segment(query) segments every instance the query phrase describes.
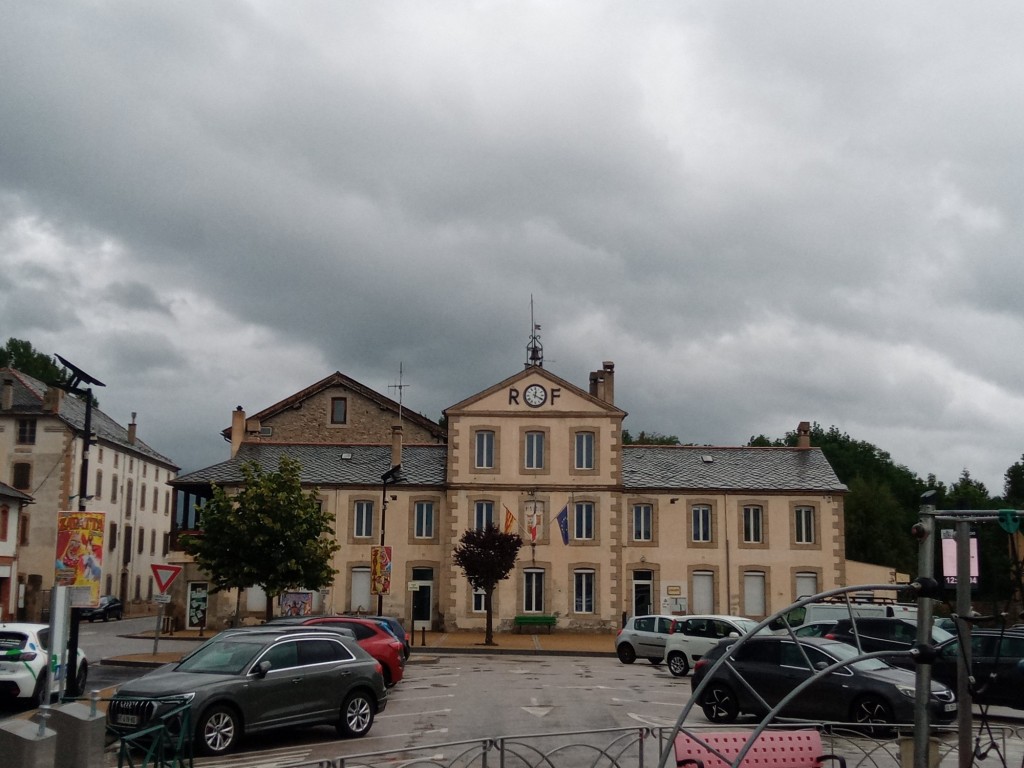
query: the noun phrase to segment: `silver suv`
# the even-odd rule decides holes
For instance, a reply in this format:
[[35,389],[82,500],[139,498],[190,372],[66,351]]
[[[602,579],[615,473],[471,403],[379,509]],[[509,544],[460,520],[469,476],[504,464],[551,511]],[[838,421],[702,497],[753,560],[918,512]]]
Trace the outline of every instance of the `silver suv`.
[[265,627],[223,631],[176,664],[167,665],[123,686],[108,705],[107,719],[110,729],[121,734],[143,728],[185,701],[191,704],[193,748],[204,755],[220,755],[232,750],[244,735],[282,727],[334,723],[340,736],[361,737],[369,732],[376,714],[386,709],[387,697],[380,664],[344,633],[316,627]]

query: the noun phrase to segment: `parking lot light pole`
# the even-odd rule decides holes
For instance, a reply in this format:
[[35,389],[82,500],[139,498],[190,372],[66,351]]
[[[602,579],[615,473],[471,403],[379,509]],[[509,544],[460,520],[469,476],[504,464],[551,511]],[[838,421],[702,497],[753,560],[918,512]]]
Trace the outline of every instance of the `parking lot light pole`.
[[[388,484],[396,482],[397,475],[401,468],[401,464],[394,465],[381,476],[382,486],[382,498],[379,542],[382,555],[385,542],[386,515],[387,505],[387,490]],[[378,592],[377,611],[377,616],[383,616],[383,592]]]

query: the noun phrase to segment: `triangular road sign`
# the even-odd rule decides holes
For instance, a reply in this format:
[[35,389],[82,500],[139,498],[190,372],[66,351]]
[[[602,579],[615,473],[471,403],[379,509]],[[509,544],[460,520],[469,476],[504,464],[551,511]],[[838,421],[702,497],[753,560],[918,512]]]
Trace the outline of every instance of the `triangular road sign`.
[[152,564],[151,568],[154,575],[159,592],[164,593],[173,581],[183,569],[181,565],[159,564]]

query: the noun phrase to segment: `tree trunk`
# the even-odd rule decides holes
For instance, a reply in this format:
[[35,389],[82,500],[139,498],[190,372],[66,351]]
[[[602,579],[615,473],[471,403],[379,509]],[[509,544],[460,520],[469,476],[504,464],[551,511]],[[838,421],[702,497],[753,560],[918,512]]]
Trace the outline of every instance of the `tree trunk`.
[[241,588],[236,588],[236,603],[233,622],[233,626],[236,627],[240,626],[241,620],[241,611],[240,606],[243,589]]
[[486,626],[484,644],[489,646],[495,644],[493,640],[492,609],[492,603],[493,587],[485,591]]
[[268,622],[274,618],[274,614],[273,610],[274,606],[274,596],[269,593],[266,593],[265,614],[265,621]]

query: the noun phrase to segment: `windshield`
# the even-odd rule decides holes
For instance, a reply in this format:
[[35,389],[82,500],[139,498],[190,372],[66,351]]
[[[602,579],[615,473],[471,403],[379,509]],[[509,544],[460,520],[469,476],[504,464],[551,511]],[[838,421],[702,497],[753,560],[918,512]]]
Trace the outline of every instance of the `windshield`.
[[218,674],[239,674],[246,670],[265,645],[264,640],[253,638],[234,637],[210,642],[200,648],[177,666],[176,671],[186,672]]
[[[858,649],[845,643],[835,642],[816,646],[838,660],[843,661],[859,656],[861,653]],[[891,668],[890,665],[878,658],[862,659],[846,666],[859,671],[874,671]]]

